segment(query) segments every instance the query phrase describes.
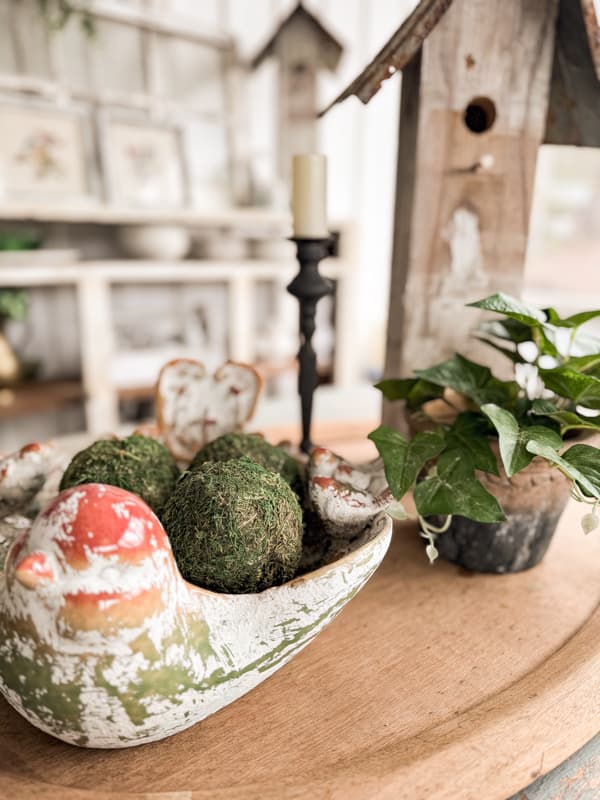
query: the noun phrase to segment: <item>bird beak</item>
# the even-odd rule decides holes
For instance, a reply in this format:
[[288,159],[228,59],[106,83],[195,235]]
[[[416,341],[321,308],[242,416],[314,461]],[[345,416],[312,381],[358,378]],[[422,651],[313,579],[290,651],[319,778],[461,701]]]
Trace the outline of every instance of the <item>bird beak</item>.
[[28,589],[33,589],[38,586],[40,582],[54,580],[54,573],[47,557],[43,552],[34,552],[24,557],[16,566],[14,574],[17,581],[23,586]]

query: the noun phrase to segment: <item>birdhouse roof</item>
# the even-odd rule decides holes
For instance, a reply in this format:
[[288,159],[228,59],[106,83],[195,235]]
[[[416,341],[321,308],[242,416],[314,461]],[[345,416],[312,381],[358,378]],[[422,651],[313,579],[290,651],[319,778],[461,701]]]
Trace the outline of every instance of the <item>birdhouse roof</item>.
[[382,83],[397,71],[406,66],[421,47],[424,41],[451,4],[453,0],[422,0],[418,5],[360,74],[352,82],[330,105],[321,112],[321,117],[332,107],[352,95],[356,96],[366,105],[381,87]]
[[332,71],[336,68],[343,51],[343,46],[339,41],[321,22],[317,17],[305,8],[300,1],[289,15],[283,19],[266,43],[251,61],[251,68],[257,68],[262,61],[274,54],[279,40],[286,32],[292,30],[297,26],[302,26],[305,36],[307,27],[314,32],[314,36],[319,40],[319,53],[322,65]]
[[581,0],[582,12],[587,34],[589,47],[597,78],[600,80],[600,24],[594,4],[594,0]]
[[[320,114],[321,117],[335,105],[354,94],[366,105],[381,87],[382,83],[397,71],[402,69],[411,61],[451,4],[453,0],[420,0],[418,5],[365,68]],[[596,74],[600,81],[600,27],[594,6],[594,0],[580,0],[580,5],[577,11],[580,19],[584,19],[590,53],[581,56],[589,60],[590,54]],[[566,10],[573,11],[576,0],[563,0]],[[562,13],[559,16],[559,27],[567,15]]]

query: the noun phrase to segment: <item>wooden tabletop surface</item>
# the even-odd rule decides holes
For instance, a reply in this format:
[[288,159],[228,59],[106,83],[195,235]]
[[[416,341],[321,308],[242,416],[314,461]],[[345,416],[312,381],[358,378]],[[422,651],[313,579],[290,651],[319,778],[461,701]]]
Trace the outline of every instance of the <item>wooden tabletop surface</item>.
[[85,751],[57,741],[34,729],[0,700],[0,797],[48,800],[111,800],[146,797],[155,800],[248,800],[388,798],[414,800],[503,800],[558,764],[599,731],[600,724],[600,535],[583,536],[577,524],[582,508],[572,506],[565,515],[544,564],[533,570],[513,576],[474,576],[442,562],[430,568],[413,525],[400,526],[379,572],[332,625],[292,662],[246,696],[191,729],[159,743],[121,751]]

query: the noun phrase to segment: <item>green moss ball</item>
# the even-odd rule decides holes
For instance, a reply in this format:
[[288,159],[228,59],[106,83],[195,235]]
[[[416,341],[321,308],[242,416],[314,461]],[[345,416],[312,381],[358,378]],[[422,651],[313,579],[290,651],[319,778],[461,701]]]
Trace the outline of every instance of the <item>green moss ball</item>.
[[292,488],[301,497],[303,484],[300,467],[297,461],[282,448],[272,445],[260,435],[241,432],[233,432],[225,434],[210,442],[198,451],[190,464],[189,469],[193,471],[206,462],[222,461],[246,457],[272,472],[279,474]]
[[225,461],[206,462],[181,477],[162,514],[162,521],[169,537],[178,567],[186,580],[214,591],[233,593],[257,592],[290,579],[295,575],[300,561],[302,545],[302,514],[297,497],[286,482],[277,474],[246,458]]
[[172,492],[179,477],[180,472],[172,456],[164,445],[152,438],[134,434],[122,440],[100,440],[76,454],[63,474],[60,485],[61,490],[75,486],[91,483],[103,483],[122,488],[139,496],[158,514]]

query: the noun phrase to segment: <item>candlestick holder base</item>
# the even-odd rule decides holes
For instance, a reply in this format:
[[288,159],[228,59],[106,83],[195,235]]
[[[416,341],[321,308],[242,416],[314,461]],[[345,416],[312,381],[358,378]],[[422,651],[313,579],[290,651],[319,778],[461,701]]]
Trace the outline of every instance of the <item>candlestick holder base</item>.
[[310,453],[312,446],[310,433],[312,413],[313,395],[318,383],[316,356],[312,343],[312,338],[315,331],[315,318],[317,302],[323,297],[333,292],[333,283],[319,273],[320,261],[331,254],[332,237],[316,238],[292,237],[292,241],[296,244],[300,271],[286,289],[299,300],[300,306],[299,328],[300,332],[300,347],[298,355],[299,367],[298,389],[301,401],[302,427],[302,439],[300,447],[304,453]]

